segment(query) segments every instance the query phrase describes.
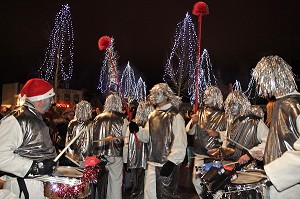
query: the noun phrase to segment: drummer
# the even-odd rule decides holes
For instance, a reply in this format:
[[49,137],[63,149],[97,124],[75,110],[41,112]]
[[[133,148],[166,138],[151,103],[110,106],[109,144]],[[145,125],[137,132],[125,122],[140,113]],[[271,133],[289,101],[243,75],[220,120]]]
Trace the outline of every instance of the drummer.
[[[120,97],[115,93],[109,95],[106,99],[103,112],[95,117],[93,124],[93,154],[99,156],[104,155],[108,160],[108,164],[105,166],[108,170],[107,198],[108,199],[120,199],[122,198],[123,164],[123,147],[124,143],[122,139],[118,139],[110,140],[102,142],[95,142],[95,141],[107,138],[109,136],[118,137],[125,136],[127,128],[128,122],[122,113],[122,102]],[[99,198],[105,198],[104,196]]]
[[291,66],[279,56],[275,55],[276,56],[268,56],[261,59],[253,70],[252,76],[255,78],[259,87],[259,95],[263,96],[267,94],[270,96],[275,96],[276,100],[270,126],[270,133],[268,137],[265,151],[264,161],[265,165],[264,168],[268,176],[273,184],[270,188],[270,198],[274,199],[281,198],[285,198],[294,199],[299,198],[300,190],[299,179],[300,159],[300,141],[299,137],[300,133],[300,108],[299,104],[300,100],[300,94],[297,90],[297,86],[294,77]]
[[56,157],[56,152],[49,135],[49,129],[43,121],[42,116],[51,106],[53,101],[54,91],[51,85],[42,79],[36,78],[28,80],[20,92],[21,98],[25,99],[25,103],[5,117],[0,122],[0,170],[6,172],[7,174],[3,188],[9,190],[16,195],[23,199],[36,198],[45,198],[44,193],[44,187],[43,182],[28,178],[27,176],[52,174],[54,163],[52,159]]
[[79,166],[84,167],[84,163],[83,162],[86,156],[91,155],[92,151],[92,130],[91,132],[92,123],[91,118],[92,120],[92,107],[90,103],[84,100],[83,100],[76,105],[75,115],[75,118],[72,120],[70,122],[67,129],[66,142],[66,147],[70,141],[80,133],[81,134],[75,141],[68,149],[66,153],[67,157],[68,157]]
[[[260,117],[257,116],[257,111],[254,111],[255,115],[251,110],[251,106],[250,102],[244,93],[238,90],[236,90],[229,94],[225,101],[224,106],[226,114],[228,115],[227,128],[226,132],[221,132],[211,131],[207,133],[211,136],[220,137],[221,140],[225,140],[225,135],[240,145],[230,142],[227,140],[223,142],[223,146],[230,147],[235,149],[234,153],[226,157],[227,160],[238,161],[239,164],[244,164],[248,163],[253,158],[262,161],[264,152],[265,145],[269,130]],[[242,147],[238,145],[244,146]]]
[[202,198],[203,188],[201,184],[201,178],[197,174],[197,169],[203,166],[205,157],[208,157],[207,151],[209,148],[208,143],[209,145],[210,138],[205,131],[212,129],[219,131],[223,131],[226,129],[226,125],[225,114],[223,108],[223,97],[220,89],[214,86],[211,86],[206,89],[204,93],[204,106],[200,107],[198,113],[193,115],[191,121],[186,125],[186,130],[189,135],[194,135],[194,147],[193,151],[196,156],[194,160],[193,178],[192,178],[195,189],[200,198]]

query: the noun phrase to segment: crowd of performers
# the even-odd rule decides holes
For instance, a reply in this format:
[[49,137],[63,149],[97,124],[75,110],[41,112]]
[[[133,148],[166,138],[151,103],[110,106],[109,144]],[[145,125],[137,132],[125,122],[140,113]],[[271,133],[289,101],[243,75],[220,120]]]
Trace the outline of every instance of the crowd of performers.
[[[139,103],[134,119],[124,117],[122,99],[115,93],[109,94],[106,99],[103,112],[93,118],[91,104],[83,100],[76,105],[75,116],[68,124],[64,146],[58,152],[52,143],[49,133],[49,128],[43,121],[42,115],[46,113],[53,103],[54,90],[48,82],[38,78],[30,79],[19,92],[25,103],[0,120],[0,169],[4,183],[3,189],[0,189],[0,198],[45,198],[45,181],[36,176],[52,176],[59,166],[61,154],[65,151],[65,156],[79,168],[84,168],[86,158],[92,156],[99,159],[100,170],[95,181],[89,183],[88,194],[81,197],[93,198],[121,199],[125,164],[131,171],[133,181],[130,197],[135,199],[178,198],[178,186],[180,174],[180,167],[186,156],[187,135],[193,135],[194,141],[193,151],[194,155],[193,174],[192,181],[199,198],[298,198],[300,191],[298,170],[300,170],[300,142],[299,138],[300,128],[300,98],[291,68],[280,56],[270,56],[262,58],[252,71],[252,75],[256,81],[259,95],[276,98],[271,118],[267,125],[263,122],[264,112],[258,105],[252,105],[243,91],[237,90],[230,93],[224,101],[220,89],[216,86],[210,86],[205,90],[203,104],[192,117],[187,126],[179,110],[181,101],[166,83],[158,83],[150,90],[147,100]],[[247,186],[247,180],[242,184],[244,189],[233,187],[231,182],[239,177],[243,172],[247,173],[246,178],[257,175],[261,177],[252,187]],[[252,173],[248,171],[261,171]]]

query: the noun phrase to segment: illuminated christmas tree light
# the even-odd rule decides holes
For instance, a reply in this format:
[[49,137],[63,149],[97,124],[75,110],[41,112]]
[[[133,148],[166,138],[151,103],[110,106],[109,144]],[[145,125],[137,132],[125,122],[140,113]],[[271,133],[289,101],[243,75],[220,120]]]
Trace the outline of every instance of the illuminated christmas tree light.
[[237,80],[236,80],[232,87],[232,90],[235,91],[242,91],[241,83]]
[[256,83],[254,77],[251,77],[250,82],[249,82],[247,90],[244,92],[242,91],[242,87],[240,82],[237,79],[235,82],[232,87],[233,92],[234,91],[237,90],[243,92],[248,98],[249,99],[254,99],[255,97],[255,91]]
[[145,101],[146,99],[146,85],[142,78],[140,77],[138,80],[136,87],[136,98],[138,102]]
[[99,83],[97,89],[98,89],[103,93],[104,93],[108,91],[114,91],[119,93],[119,95],[121,91],[118,84],[118,80],[119,72],[117,68],[117,63],[118,55],[116,51],[114,49],[114,40],[115,39],[111,38],[111,43],[109,47],[107,49],[105,53],[105,58],[104,58],[102,67],[100,73]]
[[196,91],[195,85],[198,85],[196,84],[195,83],[196,79],[198,79],[199,93],[198,98],[201,105],[203,101],[203,94],[206,88],[213,85],[217,86],[217,80],[213,72],[213,68],[211,63],[208,51],[205,49],[204,49],[200,59],[200,70],[198,76],[198,78],[196,78],[196,74],[194,69],[192,77],[194,77],[193,81],[195,81],[193,83],[189,84],[188,92],[190,96],[190,100],[191,104],[194,104],[196,97],[196,96],[195,89]]
[[134,71],[131,67],[129,61],[128,63],[124,70],[122,74],[121,81],[121,85],[122,89],[124,92],[124,96],[127,100],[129,103],[133,101],[136,97],[136,87]]
[[61,10],[57,14],[55,20],[54,28],[52,29],[50,37],[48,46],[45,54],[45,58],[43,63],[39,70],[40,74],[40,77],[48,81],[52,80],[54,81],[55,89],[57,89],[58,84],[62,81],[70,80],[72,78],[73,68],[73,60],[74,52],[73,54],[74,46],[74,35],[72,22],[70,8],[67,4],[62,6]]
[[163,79],[174,91],[179,96],[183,95],[187,96],[187,91],[190,84],[194,81],[193,78],[194,74],[196,63],[197,38],[193,23],[191,18],[189,14],[187,13],[183,21],[177,24],[177,26],[174,38],[174,43],[169,57],[165,66]]

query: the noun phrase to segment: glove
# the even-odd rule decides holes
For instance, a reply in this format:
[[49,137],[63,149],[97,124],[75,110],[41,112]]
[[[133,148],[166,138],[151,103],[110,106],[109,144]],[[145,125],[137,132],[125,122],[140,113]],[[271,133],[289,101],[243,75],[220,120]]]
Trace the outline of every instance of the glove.
[[129,127],[130,133],[135,133],[133,132],[137,133],[139,131],[139,127],[135,122],[131,121],[129,124]]
[[173,162],[169,161],[167,161],[163,166],[161,169],[160,174],[161,176],[165,176],[166,177],[170,176],[175,166],[175,164]]
[[264,184],[267,184],[265,185],[269,187],[273,185],[273,183],[269,180]]
[[26,175],[27,177],[29,174],[36,175],[50,175],[52,174],[56,164],[52,159],[46,159],[41,162],[33,161],[33,165],[32,163],[31,167]]

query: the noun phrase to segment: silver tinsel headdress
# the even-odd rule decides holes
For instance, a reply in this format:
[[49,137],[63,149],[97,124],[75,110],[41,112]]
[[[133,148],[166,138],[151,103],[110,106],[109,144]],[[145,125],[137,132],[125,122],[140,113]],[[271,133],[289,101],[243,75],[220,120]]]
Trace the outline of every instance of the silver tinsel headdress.
[[102,112],[117,112],[121,113],[122,111],[122,101],[120,97],[115,93],[111,94],[106,98],[106,99],[104,107],[104,111]]
[[215,107],[216,105],[220,110],[223,106],[223,96],[220,89],[219,88],[214,86],[211,86],[209,87],[204,91],[207,92],[213,97],[213,101]]
[[252,105],[251,108],[251,113],[256,116],[262,119],[264,119],[264,112],[262,108],[258,105]]
[[171,88],[165,83],[159,83],[155,85],[154,85],[152,89],[150,90],[149,99],[152,104],[155,105],[156,96],[158,93],[158,92],[162,90],[164,95],[165,96],[167,97],[169,102],[174,106],[177,108],[179,108],[179,107],[182,102],[180,97],[175,95]]
[[233,103],[240,105],[241,109],[240,110],[240,115],[245,115],[249,113],[251,109],[251,104],[249,100],[245,94],[240,91],[236,90],[237,91],[234,91],[228,95],[224,103],[224,107],[226,114],[228,114],[230,118],[232,115],[232,114],[230,110],[230,106],[232,102]]
[[75,116],[78,121],[87,121],[92,118],[92,107],[90,103],[84,100],[81,101],[76,105]]
[[138,107],[137,110],[135,118],[138,124],[139,122],[142,126],[143,125],[148,121],[148,117],[151,112],[154,111],[154,108],[152,104],[148,101],[144,101],[140,102]]
[[254,69],[253,68],[252,75],[256,80],[259,87],[259,95],[262,96],[269,94],[269,96],[273,96],[277,97],[285,95],[290,93],[296,90],[297,88],[294,78],[293,72],[291,71],[292,67],[287,64],[281,57],[276,55],[274,56],[270,56],[264,57],[259,61]]

